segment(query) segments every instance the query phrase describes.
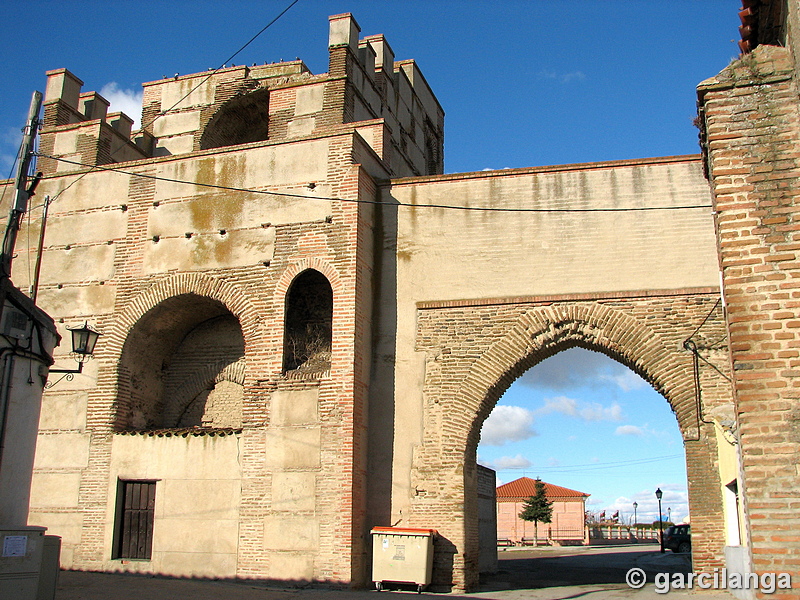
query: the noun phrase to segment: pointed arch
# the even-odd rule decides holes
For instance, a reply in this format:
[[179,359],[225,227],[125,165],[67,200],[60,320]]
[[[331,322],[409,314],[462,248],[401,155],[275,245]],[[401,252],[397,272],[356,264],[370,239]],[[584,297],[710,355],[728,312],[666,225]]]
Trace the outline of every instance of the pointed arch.
[[689,355],[672,350],[654,332],[632,316],[602,304],[580,304],[574,303],[538,307],[524,312],[515,325],[503,338],[491,346],[475,363],[459,389],[459,397],[474,409],[475,418],[467,439],[468,448],[476,448],[481,426],[502,395],[514,381],[530,368],[559,352],[572,347],[579,347],[600,352],[623,364],[645,380],[668,401],[676,415],[682,434],[691,436],[697,433],[697,413],[690,373],[691,362]]
[[[703,502],[715,502],[717,493],[712,467],[714,455],[713,427],[699,423],[695,398],[691,355],[683,349],[680,342],[692,333],[689,315],[710,300],[688,295],[684,297],[640,298],[631,301],[567,300],[537,305],[521,303],[465,302],[439,303],[419,307],[417,322],[417,350],[425,353],[421,442],[414,447],[411,458],[409,526],[427,527],[431,521],[449,524],[441,527],[436,551],[443,557],[433,576],[438,583],[472,590],[478,583],[477,449],[482,425],[504,391],[529,368],[563,350],[576,346],[601,352],[632,369],[665,397],[674,411],[687,447],[687,468],[690,472],[690,504],[694,502],[700,521],[705,517]],[[675,314],[665,319],[665,309]]]

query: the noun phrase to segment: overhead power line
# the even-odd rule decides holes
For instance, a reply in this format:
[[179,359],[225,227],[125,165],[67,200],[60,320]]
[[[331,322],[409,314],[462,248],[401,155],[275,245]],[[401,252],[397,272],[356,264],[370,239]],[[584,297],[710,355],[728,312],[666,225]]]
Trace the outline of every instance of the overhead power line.
[[708,204],[667,206],[620,207],[566,208],[489,207],[438,204],[428,203],[402,203],[390,204],[376,200],[358,199],[353,199],[261,190],[184,180],[141,173],[104,165],[92,165],[40,153],[39,156],[82,167],[94,169],[95,172],[108,171],[153,180],[204,187],[213,189],[313,200],[325,200],[351,203],[406,207],[407,208],[432,208],[464,211],[487,212],[516,213],[606,213],[708,209],[713,208]]
[[651,463],[667,461],[683,458],[683,454],[674,454],[661,456],[646,458],[600,463],[591,463],[567,465],[558,465],[536,466],[530,465],[523,467],[515,467],[501,470],[521,470],[525,471],[538,470],[543,470],[553,472],[581,472],[621,468],[628,468]]

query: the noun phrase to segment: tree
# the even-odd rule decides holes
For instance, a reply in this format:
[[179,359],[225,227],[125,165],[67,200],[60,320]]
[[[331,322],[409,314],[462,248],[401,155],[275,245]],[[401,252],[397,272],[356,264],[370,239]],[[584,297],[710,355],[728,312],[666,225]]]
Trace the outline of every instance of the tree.
[[551,523],[553,510],[552,502],[547,499],[545,485],[538,477],[535,482],[535,493],[525,501],[522,512],[518,516],[525,521],[530,521],[534,523],[534,545],[538,545],[538,522]]

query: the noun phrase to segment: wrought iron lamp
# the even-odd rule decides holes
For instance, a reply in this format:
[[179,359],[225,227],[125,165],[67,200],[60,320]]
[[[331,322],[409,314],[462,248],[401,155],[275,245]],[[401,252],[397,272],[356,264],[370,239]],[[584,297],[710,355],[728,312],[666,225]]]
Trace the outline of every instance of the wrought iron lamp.
[[71,333],[72,350],[70,354],[78,364],[78,369],[50,369],[49,373],[63,373],[64,375],[54,382],[46,384],[47,389],[51,388],[65,378],[70,381],[74,378],[74,374],[82,372],[84,363],[92,358],[95,346],[98,339],[101,334],[89,326],[87,322],[80,326],[67,328]]

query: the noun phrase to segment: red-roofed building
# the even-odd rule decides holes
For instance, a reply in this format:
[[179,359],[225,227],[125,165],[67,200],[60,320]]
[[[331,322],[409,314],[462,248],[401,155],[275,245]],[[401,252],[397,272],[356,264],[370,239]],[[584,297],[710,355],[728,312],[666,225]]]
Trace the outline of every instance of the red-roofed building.
[[[585,502],[589,494],[545,482],[545,492],[547,497],[553,504],[552,522],[548,524],[539,523],[537,539],[541,541],[553,541],[561,543],[587,543],[584,524]],[[535,494],[535,480],[527,477],[523,477],[516,480],[497,487],[497,540],[508,540],[516,544],[534,542],[534,523],[522,520],[519,516],[525,501]]]

